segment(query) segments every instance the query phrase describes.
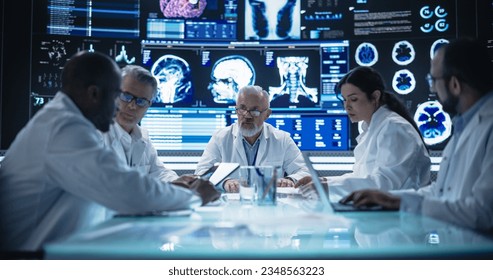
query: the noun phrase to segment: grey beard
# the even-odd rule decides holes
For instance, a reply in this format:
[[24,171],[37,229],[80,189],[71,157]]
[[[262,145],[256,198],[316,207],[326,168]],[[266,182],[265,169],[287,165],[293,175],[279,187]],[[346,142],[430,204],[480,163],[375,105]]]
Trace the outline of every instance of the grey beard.
[[263,126],[257,126],[255,123],[253,129],[248,129],[244,128],[241,126],[239,126],[240,132],[244,137],[251,137],[255,135],[260,132]]

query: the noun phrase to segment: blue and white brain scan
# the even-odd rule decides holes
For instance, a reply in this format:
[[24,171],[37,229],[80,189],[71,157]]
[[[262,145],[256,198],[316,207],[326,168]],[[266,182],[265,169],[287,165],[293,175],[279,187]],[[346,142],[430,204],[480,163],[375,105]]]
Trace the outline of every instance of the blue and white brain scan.
[[437,49],[439,49],[441,46],[449,43],[449,41],[445,39],[437,39],[432,45],[430,49],[430,57],[432,60]]
[[357,47],[355,55],[355,59],[357,64],[361,66],[371,66],[375,64],[378,60],[378,52],[376,48],[373,44],[365,42],[366,43],[362,43]]
[[392,86],[395,92],[402,95],[406,95],[410,93],[415,89],[416,85],[416,81],[415,77],[413,73],[406,69],[404,69],[397,71],[394,75],[392,81]]
[[289,57],[278,57],[276,62],[279,70],[281,85],[278,87],[269,86],[269,91],[270,99],[271,101],[283,95],[289,95],[289,103],[300,103],[299,97],[304,96],[314,103],[318,102],[318,88],[311,88],[306,86],[305,81],[309,61],[309,57],[299,56],[291,56]]
[[151,73],[158,80],[158,92],[157,97],[152,101],[158,103],[173,103],[181,101],[185,99],[193,94],[191,76],[191,70],[188,63],[180,57],[173,55],[164,55],[157,60],[153,65],[151,69]]
[[301,35],[300,26],[300,0],[278,0],[274,1],[270,0],[247,0],[245,4],[245,10],[246,14],[245,21],[245,40],[271,40],[294,39],[299,39]]
[[392,53],[392,58],[395,63],[399,65],[407,65],[414,61],[416,54],[413,45],[407,41],[403,40],[405,41],[400,41],[395,44],[394,45]]
[[434,145],[439,144],[443,142],[451,136],[452,130],[452,124],[451,120],[450,115],[443,111],[442,106],[438,101],[428,101],[419,105],[414,115],[414,119],[424,139],[424,142],[428,145]]
[[208,87],[213,97],[214,103],[229,104],[235,104],[239,90],[241,88],[248,85],[254,85],[255,81],[255,70],[251,62],[246,57],[239,55],[230,55],[232,56],[227,56],[220,59],[214,64],[211,74],[211,81]]

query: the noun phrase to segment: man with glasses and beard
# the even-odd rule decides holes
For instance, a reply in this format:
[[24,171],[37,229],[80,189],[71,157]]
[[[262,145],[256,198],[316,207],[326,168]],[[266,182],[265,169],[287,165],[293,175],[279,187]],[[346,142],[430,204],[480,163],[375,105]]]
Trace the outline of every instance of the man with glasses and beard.
[[462,226],[491,233],[493,229],[493,81],[492,61],[487,49],[481,42],[465,38],[453,42],[438,49],[431,63],[430,72],[428,79],[431,91],[436,93],[444,110],[451,114],[456,114],[453,121],[454,132],[442,155],[442,159],[436,182],[415,191],[395,191],[388,193],[376,190],[366,190],[356,191],[342,199],[343,204],[352,201],[357,206],[376,204],[381,205],[385,208],[421,214]]
[[[206,147],[198,163],[195,174],[202,174],[217,162],[234,162],[244,166],[281,166],[285,177],[278,182],[278,187],[293,187],[296,182],[309,174],[304,162],[301,152],[288,133],[277,129],[264,121],[270,116],[272,111],[269,107],[269,94],[259,86],[245,86],[239,91],[236,103],[237,122],[225,128],[220,129],[214,133]],[[235,179],[228,179],[223,182],[222,186],[225,192],[239,192],[239,182]]]

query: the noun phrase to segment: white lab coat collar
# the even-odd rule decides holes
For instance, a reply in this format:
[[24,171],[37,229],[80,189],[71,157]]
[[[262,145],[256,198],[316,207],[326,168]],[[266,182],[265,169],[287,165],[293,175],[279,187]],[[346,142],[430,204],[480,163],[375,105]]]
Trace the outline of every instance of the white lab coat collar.
[[[136,125],[132,131],[132,134],[130,135],[116,122],[112,126],[108,133],[113,140],[110,144],[115,151],[116,151],[118,156],[123,160],[129,164],[136,165],[141,161],[143,155],[146,148],[146,142],[142,139],[143,134],[141,128]],[[128,160],[125,158],[121,158],[122,156],[126,154],[122,145],[121,138],[131,136],[132,140],[131,147],[131,152],[130,157]]]
[[383,121],[392,111],[388,109],[387,105],[383,105],[378,108],[373,114],[371,118],[371,122],[367,123],[366,121],[362,121],[361,125],[362,133],[356,137],[357,142],[359,143],[364,140],[363,139],[369,130],[375,127],[378,127]]
[[[456,144],[454,153],[464,145],[464,141],[472,134],[473,130],[477,129],[480,123],[493,117],[493,97],[491,96],[493,93],[489,93],[489,96],[485,97],[486,98],[485,102],[476,114],[472,118],[469,122],[464,129],[464,131],[460,134],[457,145]],[[477,102],[484,102],[484,99]]]

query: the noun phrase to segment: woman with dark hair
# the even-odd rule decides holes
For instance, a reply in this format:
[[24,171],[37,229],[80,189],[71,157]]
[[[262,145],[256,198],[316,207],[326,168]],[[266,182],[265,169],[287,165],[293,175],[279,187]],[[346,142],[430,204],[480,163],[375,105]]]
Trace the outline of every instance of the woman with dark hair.
[[[339,176],[332,176],[323,178],[329,187],[331,198],[342,197],[356,190],[369,188],[387,190],[407,189],[426,184],[430,181],[430,168],[431,164],[428,151],[417,127],[403,103],[393,94],[386,90],[382,76],[375,69],[368,67],[357,67],[352,70],[341,79],[337,86],[337,90],[342,98],[345,109],[352,122],[361,122],[362,132],[356,139],[358,143],[354,150],[355,162],[352,172]],[[310,177],[301,179],[297,186],[306,185],[311,181]],[[301,192],[308,195],[313,188],[303,188]]]

